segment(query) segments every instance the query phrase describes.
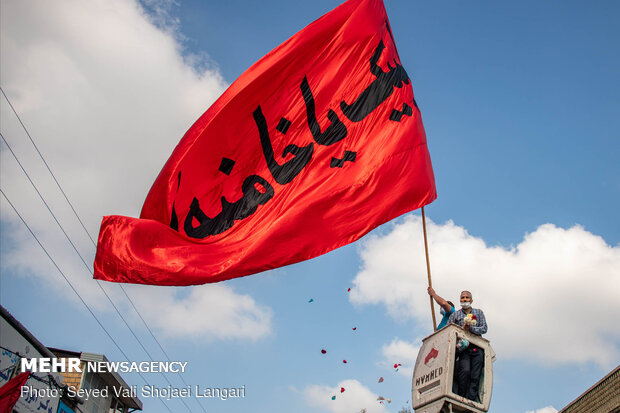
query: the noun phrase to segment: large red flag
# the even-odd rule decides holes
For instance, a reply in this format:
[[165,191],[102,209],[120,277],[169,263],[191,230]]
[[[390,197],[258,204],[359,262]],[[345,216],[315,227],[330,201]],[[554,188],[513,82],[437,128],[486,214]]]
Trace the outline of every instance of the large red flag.
[[94,266],[95,278],[111,281],[165,285],[189,285],[226,280],[309,259],[356,240],[379,225],[433,201],[436,197],[433,173],[420,114],[413,95],[410,79],[399,58],[382,0],[349,0],[290,38],[243,73],[185,134],[158,176],[145,201],[140,219],[109,215],[103,218]]

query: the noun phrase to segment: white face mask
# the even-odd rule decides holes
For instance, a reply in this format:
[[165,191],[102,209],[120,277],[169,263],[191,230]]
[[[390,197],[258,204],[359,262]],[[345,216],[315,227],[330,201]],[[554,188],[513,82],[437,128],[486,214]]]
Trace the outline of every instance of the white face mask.
[[466,302],[461,302],[461,306],[464,310],[465,309],[471,308],[471,302],[469,301],[464,301]]

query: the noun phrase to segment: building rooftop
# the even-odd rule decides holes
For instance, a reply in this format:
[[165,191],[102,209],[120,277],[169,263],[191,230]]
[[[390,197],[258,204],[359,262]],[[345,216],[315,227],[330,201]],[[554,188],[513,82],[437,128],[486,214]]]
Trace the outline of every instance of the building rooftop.
[[620,412],[620,364],[608,374],[587,390],[568,405],[562,409],[559,413],[616,413]]

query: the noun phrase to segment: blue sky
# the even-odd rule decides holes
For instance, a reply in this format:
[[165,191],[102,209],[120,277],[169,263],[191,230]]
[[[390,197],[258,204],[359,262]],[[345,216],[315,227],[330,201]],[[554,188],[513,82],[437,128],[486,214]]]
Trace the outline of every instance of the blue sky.
[[[619,80],[617,3],[564,1],[479,4],[459,2],[407,2],[399,0],[385,3],[403,65],[411,77],[424,122],[437,183],[438,199],[427,207],[433,282],[440,295],[455,301],[461,289],[470,289],[489,320],[489,338],[497,354],[491,412],[546,413],[559,410],[614,368],[620,362],[620,335],[614,326],[620,313],[620,228],[617,212],[620,199]],[[2,1],[1,85],[93,237],[104,214],[137,215],[150,185],[181,136],[234,79],[259,58],[340,2],[323,0],[299,4],[283,1],[145,1],[142,5],[128,0],[42,3]],[[246,387],[246,399],[202,401],[208,412],[273,411],[326,412],[396,412],[410,401],[412,363],[420,340],[431,332],[419,211],[381,226],[360,241],[312,260],[262,274],[206,286],[186,288],[127,286],[127,291],[172,360],[188,360],[187,383],[208,387]],[[105,354],[111,361],[124,358],[71,291],[2,198],[0,302],[48,346]],[[65,273],[132,360],[149,359],[98,288],[2,142],[1,188],[24,216]],[[69,210],[3,97],[2,132],[88,263],[92,262],[95,249]],[[147,350],[160,360],[161,352],[116,284],[104,284]],[[159,400],[143,399],[146,412],[168,412]],[[173,412],[189,410],[177,400],[167,404]],[[155,385],[168,384],[155,373],[146,377]],[[202,411],[195,399],[185,400],[192,411]],[[376,396],[390,397],[387,407],[376,403]],[[127,375],[126,382],[142,385],[140,377]],[[397,373],[391,366],[398,361],[404,365]]]

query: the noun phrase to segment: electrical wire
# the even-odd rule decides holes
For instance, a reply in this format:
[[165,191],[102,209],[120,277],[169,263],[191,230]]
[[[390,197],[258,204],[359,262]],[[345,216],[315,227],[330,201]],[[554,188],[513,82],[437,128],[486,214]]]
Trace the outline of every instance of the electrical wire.
[[[94,246],[96,247],[96,243],[69,199],[35,142],[13,105],[1,86],[0,90],[38,154],[68,204],[79,222]],[[168,361],[172,361],[161,344],[152,331],[122,285],[119,282],[118,286],[123,292],[125,296],[153,339],[157,344]],[[75,247],[62,227],[56,219],[54,215],[30,178],[27,177],[39,195],[69,241],[82,261],[86,266],[91,275],[93,275],[89,267]],[[129,326],[108,295],[100,284],[99,280],[96,280],[99,286],[124,322],[130,330],[147,355],[153,360],[148,352],[137,338]],[[4,138],[5,137],[1,137],[15,158],[25,174],[28,175],[16,156]],[[187,382],[179,372],[176,373],[184,384],[188,386]],[[196,401],[201,409],[206,413],[205,409],[197,398]],[[171,385],[165,376],[167,382]]]
[[[64,235],[92,277],[93,274],[89,266],[65,230],[36,186],[3,135],[0,132],[0,137],[9,150],[27,178],[39,196],[41,200]],[[150,359],[152,362],[154,360],[137,336],[109,295],[104,288],[99,280],[95,280],[98,286],[110,303],[138,343]],[[168,384],[172,386],[172,384],[164,374],[160,372]],[[191,413],[191,409],[187,405],[182,397],[181,401]]]
[[55,182],[63,195],[65,199],[71,208],[79,222],[91,240],[91,242],[95,243],[93,239],[71,203],[56,178],[51,169],[45,160],[38,147],[31,136],[11,102],[7,95],[6,95],[4,91],[0,86],[0,90],[22,127],[29,139],[32,144],[41,158],[44,164]]
[[[127,362],[131,362],[129,358],[119,345],[92,310],[63,272],[49,253],[24,219],[4,192],[0,187],[0,192],[27,229],[58,271],[74,293],[75,293],[94,319],[124,357]],[[147,385],[151,385],[144,377],[140,371],[136,372]],[[160,397],[159,399],[169,411],[173,413],[163,400]]]

